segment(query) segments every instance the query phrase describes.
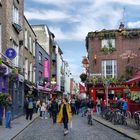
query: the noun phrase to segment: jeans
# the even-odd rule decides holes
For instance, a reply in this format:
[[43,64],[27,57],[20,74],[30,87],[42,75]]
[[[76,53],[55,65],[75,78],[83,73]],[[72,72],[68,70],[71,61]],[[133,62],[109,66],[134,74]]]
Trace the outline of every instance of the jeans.
[[85,114],[85,107],[82,107],[81,110],[81,116],[83,117]]
[[64,117],[63,120],[64,125],[64,129],[67,129],[68,131],[68,118]]
[[7,128],[11,128],[11,125],[12,113],[13,112],[10,111],[6,112],[6,125],[5,123],[6,127]]
[[58,112],[52,112],[53,122],[54,123],[56,123],[57,113]]
[[29,116],[31,121],[32,119],[33,113],[33,109],[27,109],[26,112],[26,120],[28,120]]
[[101,106],[99,105],[96,106],[97,114],[100,114],[101,112]]

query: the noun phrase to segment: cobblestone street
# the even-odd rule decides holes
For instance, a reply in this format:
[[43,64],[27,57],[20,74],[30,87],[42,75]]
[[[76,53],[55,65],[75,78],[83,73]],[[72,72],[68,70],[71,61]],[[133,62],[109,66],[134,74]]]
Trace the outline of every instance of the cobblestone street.
[[93,126],[89,126],[86,121],[86,119],[85,117],[83,118],[79,116],[74,116],[73,119],[73,125],[72,129],[69,130],[69,134],[67,136],[63,136],[63,125],[59,124],[55,124],[54,126],[51,119],[43,120],[39,118],[38,118],[29,126],[21,133],[15,138],[13,139],[16,140],[130,140],[130,139],[109,128],[108,128],[103,125],[99,123],[94,121],[94,125]]

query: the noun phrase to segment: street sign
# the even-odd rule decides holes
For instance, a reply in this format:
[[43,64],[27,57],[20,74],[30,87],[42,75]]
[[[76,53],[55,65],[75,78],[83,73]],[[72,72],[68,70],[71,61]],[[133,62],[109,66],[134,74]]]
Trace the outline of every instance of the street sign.
[[15,58],[17,54],[15,50],[12,48],[7,48],[5,52],[5,55],[10,59],[14,59]]

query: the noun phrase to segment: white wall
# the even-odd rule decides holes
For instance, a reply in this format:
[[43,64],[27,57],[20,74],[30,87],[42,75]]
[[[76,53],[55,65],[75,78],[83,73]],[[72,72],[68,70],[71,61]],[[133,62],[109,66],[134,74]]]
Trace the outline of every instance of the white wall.
[[60,53],[58,51],[58,46],[56,44],[56,52],[57,58],[56,56],[57,60],[57,81],[58,89],[60,92],[61,86],[61,71],[62,61]]
[[70,78],[71,78],[69,65],[65,63],[65,93],[70,93]]

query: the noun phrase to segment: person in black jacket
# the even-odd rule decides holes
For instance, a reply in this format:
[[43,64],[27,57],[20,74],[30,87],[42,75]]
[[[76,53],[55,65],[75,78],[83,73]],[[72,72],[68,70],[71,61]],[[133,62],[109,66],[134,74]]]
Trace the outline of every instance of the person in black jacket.
[[87,105],[87,106],[89,109],[93,109],[94,107],[94,101],[91,99],[90,99]]
[[58,103],[57,103],[55,98],[54,98],[51,104],[51,109],[52,113],[53,123],[56,123],[56,121],[58,110]]

